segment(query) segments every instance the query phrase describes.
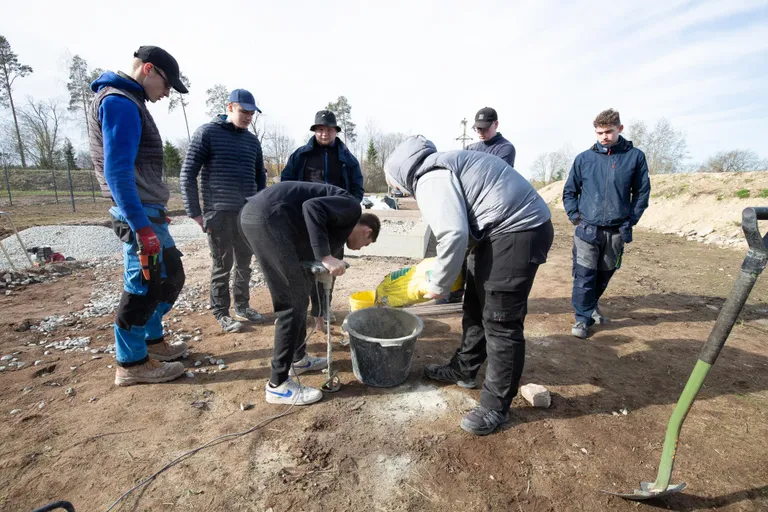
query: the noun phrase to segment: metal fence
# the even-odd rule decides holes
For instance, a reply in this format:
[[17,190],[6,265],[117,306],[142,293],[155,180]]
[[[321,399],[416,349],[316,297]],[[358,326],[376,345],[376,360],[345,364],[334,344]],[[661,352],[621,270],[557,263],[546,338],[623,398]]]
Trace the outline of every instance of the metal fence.
[[[52,204],[70,205],[72,212],[77,212],[77,206],[86,203],[96,203],[110,200],[103,197],[93,170],[54,169],[50,170],[23,169],[3,167],[0,179],[0,205],[12,206],[42,204]],[[179,178],[164,178],[173,196],[179,196]]]

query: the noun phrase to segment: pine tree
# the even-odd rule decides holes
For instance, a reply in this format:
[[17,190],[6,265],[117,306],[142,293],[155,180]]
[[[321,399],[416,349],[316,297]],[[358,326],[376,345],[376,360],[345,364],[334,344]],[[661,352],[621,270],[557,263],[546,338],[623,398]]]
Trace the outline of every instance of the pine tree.
[[89,103],[95,94],[90,88],[90,84],[103,73],[103,70],[97,68],[92,71],[88,71],[88,66],[86,61],[78,55],[74,55],[70,61],[69,76],[67,86],[70,96],[68,111],[74,112],[78,110],[82,110],[87,131],[89,134],[89,128],[87,112]]
[[8,105],[11,110],[15,126],[18,146],[17,147],[20,157],[22,167],[26,168],[26,162],[23,143],[15,106],[12,95],[13,85],[14,81],[18,78],[24,77],[33,72],[33,68],[31,66],[19,64],[18,57],[12,50],[10,44],[6,38],[0,35],[0,104],[4,105]]
[[347,145],[355,142],[357,138],[355,131],[356,125],[351,119],[351,106],[345,96],[339,96],[336,102],[329,102],[326,108],[336,114],[337,122],[342,129],[342,134]]
[[67,165],[70,170],[77,170],[78,168],[76,161],[75,152],[74,148],[70,140],[66,138],[64,143],[63,152],[64,158]]
[[163,149],[163,161],[166,176],[179,177],[182,163],[181,156],[178,150],[170,141],[166,140]]

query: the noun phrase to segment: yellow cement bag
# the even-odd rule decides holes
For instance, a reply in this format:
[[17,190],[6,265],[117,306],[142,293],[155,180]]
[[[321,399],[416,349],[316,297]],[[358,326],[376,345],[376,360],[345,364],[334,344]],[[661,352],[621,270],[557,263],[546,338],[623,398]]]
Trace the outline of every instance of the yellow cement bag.
[[[387,274],[385,278],[376,289],[376,305],[387,305],[391,307],[398,307],[409,306],[430,300],[422,297],[431,278],[432,267],[436,258],[426,258],[415,266],[402,268]],[[451,291],[459,290],[463,285],[462,276],[460,275],[451,287]]]

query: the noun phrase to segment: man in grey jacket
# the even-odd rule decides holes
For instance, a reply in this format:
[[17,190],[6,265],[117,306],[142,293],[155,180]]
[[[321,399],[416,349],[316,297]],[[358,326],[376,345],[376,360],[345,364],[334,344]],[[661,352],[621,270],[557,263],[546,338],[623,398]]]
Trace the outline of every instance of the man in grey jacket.
[[[261,145],[258,139],[248,128],[255,113],[260,112],[251,93],[242,89],[235,89],[230,95],[226,115],[217,116],[195,132],[181,170],[180,181],[182,195],[187,215],[195,220],[207,234],[212,260],[210,299],[212,312],[225,332],[238,332],[243,325],[239,321],[263,322],[263,316],[249,306],[249,289],[252,252],[237,229],[237,216],[248,197],[265,188],[266,178]],[[234,288],[235,316],[230,318],[230,274],[234,262],[235,267]],[[198,175],[200,175],[204,207],[201,211],[198,188]]]
[[447,295],[462,266],[467,247],[472,246],[467,262],[466,292],[463,305],[463,328],[461,344],[452,359],[445,365],[430,364],[425,367],[426,378],[454,383],[467,388],[475,388],[478,370],[487,357],[488,363],[479,406],[463,417],[461,424],[462,429],[477,435],[489,434],[508,420],[508,409],[517,392],[524,364],[525,345],[524,328],[528,297],[539,265],[545,263],[554,235],[548,207],[526,179],[499,158],[474,151],[438,152],[432,142],[420,135],[406,139],[384,163],[388,182],[394,188],[413,194],[422,213],[438,240],[437,255],[429,283],[423,293],[424,297],[438,299]]

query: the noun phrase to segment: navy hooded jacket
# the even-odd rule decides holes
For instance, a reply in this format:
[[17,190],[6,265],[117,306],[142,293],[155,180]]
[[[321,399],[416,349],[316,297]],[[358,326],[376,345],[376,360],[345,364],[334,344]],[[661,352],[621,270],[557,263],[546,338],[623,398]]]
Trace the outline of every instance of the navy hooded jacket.
[[[338,137],[335,142],[338,149],[338,156],[341,166],[341,174],[344,186],[342,187],[359,201],[362,201],[364,194],[363,178],[359,162]],[[291,154],[285,167],[281,174],[281,181],[303,181],[304,177],[304,171],[307,161],[307,156],[315,147],[315,137],[313,136],[306,145],[298,149]]]
[[609,147],[596,143],[588,150],[581,153],[576,157],[564,187],[563,196],[563,204],[570,220],[574,221],[580,219],[589,225],[617,227],[627,224],[633,226],[638,223],[643,213],[648,206],[651,187],[648,168],[644,153],[633,146],[632,142],[620,137],[617,143]]

